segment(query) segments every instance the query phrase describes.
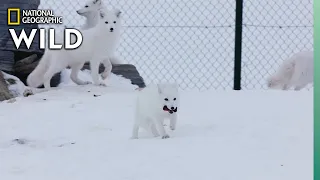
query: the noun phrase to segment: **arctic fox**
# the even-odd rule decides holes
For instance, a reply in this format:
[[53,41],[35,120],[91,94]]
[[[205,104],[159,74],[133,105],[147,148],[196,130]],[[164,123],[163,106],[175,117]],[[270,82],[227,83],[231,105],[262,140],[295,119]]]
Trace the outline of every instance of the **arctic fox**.
[[82,25],[81,29],[88,29],[93,27],[97,25],[100,18],[99,15],[100,11],[106,8],[103,3],[102,0],[90,0],[86,2],[86,4],[82,8],[76,11],[77,13],[78,14],[84,17],[85,17],[85,23],[86,24]]
[[175,130],[177,121],[177,112],[179,104],[179,98],[178,86],[175,84],[159,84],[157,85],[152,85],[145,88],[140,91],[138,91],[138,95],[136,105],[135,120],[132,133],[132,139],[137,139],[140,127],[152,133],[156,137],[160,135],[163,139],[169,138],[169,136],[166,132],[163,125],[164,119],[170,119],[170,126],[171,130]]
[[294,86],[294,91],[298,91],[300,90],[306,86],[311,83],[313,83],[314,69],[314,64],[313,51],[303,51],[305,52],[300,52],[295,54],[291,57],[288,59],[284,61],[275,74],[274,74],[267,79],[268,87],[273,89],[280,88],[283,90],[287,90]]
[[106,68],[105,74],[108,75],[111,73],[112,65],[108,58],[113,55],[115,42],[118,41],[120,35],[121,21],[121,12],[117,9],[110,11],[106,9],[102,12],[101,10],[99,24],[92,28],[82,31],[83,41],[81,46],[76,49],[70,50],[63,49],[59,50],[52,50],[46,49],[44,54],[38,65],[31,74],[27,77],[27,84],[32,87],[37,87],[44,83],[46,89],[50,88],[50,80],[55,73],[59,72],[68,66],[71,66],[71,73],[70,77],[75,84],[81,85],[90,84],[90,82],[81,81],[78,77],[78,73],[83,66],[85,62],[90,61],[92,80],[95,85],[106,85],[99,81],[99,66],[102,61]]
[[[82,26],[81,29],[87,29],[92,28],[97,25],[100,17],[99,16],[100,11],[105,8],[106,8],[103,3],[102,0],[89,0],[84,6],[84,7],[76,11],[78,14],[84,17],[85,17],[85,22]],[[116,57],[114,56],[109,58],[112,64],[123,64],[123,62],[119,59]],[[105,74],[103,73],[102,75],[104,79],[105,78]],[[119,42],[115,42],[116,44],[115,46],[119,44]]]

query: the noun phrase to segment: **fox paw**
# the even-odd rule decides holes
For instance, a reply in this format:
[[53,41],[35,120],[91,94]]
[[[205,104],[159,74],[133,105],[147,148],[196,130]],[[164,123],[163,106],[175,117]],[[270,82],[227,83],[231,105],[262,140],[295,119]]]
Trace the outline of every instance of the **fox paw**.
[[99,86],[107,87],[105,86],[108,86],[104,83],[100,83]]
[[81,86],[82,85],[88,85],[93,83],[89,81],[80,81],[82,82],[77,82],[77,84]]
[[108,73],[104,72],[101,74],[102,79],[104,80],[108,77]]
[[162,138],[163,139],[171,138],[170,137],[170,136],[166,134],[167,135],[163,135]]
[[106,84],[102,82],[97,82],[99,83],[93,83],[97,86],[102,86],[106,87],[107,85]]
[[93,83],[89,81],[86,81],[82,84],[84,85],[88,85]]

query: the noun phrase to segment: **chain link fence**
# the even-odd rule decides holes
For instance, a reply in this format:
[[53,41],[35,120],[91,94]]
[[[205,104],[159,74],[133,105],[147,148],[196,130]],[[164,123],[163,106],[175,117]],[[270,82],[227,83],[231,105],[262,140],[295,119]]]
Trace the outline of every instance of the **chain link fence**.
[[295,53],[306,50],[313,50],[313,0],[270,0],[266,1],[252,0],[244,0],[243,17],[242,66],[242,89],[266,89],[266,82],[265,78],[275,71],[283,60],[287,59]]
[[[175,81],[179,83],[181,88],[187,90],[195,89],[199,90],[220,89],[224,90],[233,88],[235,36],[235,0],[165,0],[161,1],[131,0],[103,1],[108,8],[117,7],[123,12],[123,30],[121,42],[116,54],[126,62],[136,66],[146,83],[170,82]],[[304,50],[313,50],[313,0],[270,0],[266,1],[252,0],[244,0],[243,19],[242,84],[242,89],[266,89],[266,77],[276,69],[282,61],[294,53]],[[77,14],[76,10],[85,6],[87,0],[58,0],[46,1],[42,0],[39,9],[53,9],[56,15],[63,16],[64,25],[68,27],[80,27],[84,22],[84,18]],[[54,28],[63,28],[61,25]]]

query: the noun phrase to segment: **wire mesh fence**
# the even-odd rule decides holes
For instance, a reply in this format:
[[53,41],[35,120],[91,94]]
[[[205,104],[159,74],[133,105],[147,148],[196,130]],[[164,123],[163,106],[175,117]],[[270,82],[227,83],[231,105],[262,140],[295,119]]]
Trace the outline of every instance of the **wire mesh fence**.
[[[117,50],[118,57],[126,62],[135,65],[145,80],[146,84],[177,81],[181,88],[186,90],[195,89],[199,90],[218,89],[233,89],[235,34],[235,0],[165,0],[161,1],[129,0],[113,0],[103,2],[108,8],[115,7],[123,11],[123,30],[120,45]],[[242,89],[266,89],[266,77],[273,73],[280,63],[294,53],[304,50],[313,50],[313,0],[271,0],[267,1],[249,0],[244,0],[243,17],[242,80]],[[89,0],[56,0],[54,1],[41,1],[39,9],[53,9],[56,15],[63,16],[64,26],[81,27],[84,22],[84,18],[77,14],[76,10],[84,7]]]
[[250,0],[244,0],[243,28],[242,69],[242,89],[257,89],[266,88],[266,83],[265,78],[275,71],[282,61],[290,57],[295,53],[306,50],[313,50],[313,0],[292,0],[288,1],[282,0],[270,0],[266,1]]

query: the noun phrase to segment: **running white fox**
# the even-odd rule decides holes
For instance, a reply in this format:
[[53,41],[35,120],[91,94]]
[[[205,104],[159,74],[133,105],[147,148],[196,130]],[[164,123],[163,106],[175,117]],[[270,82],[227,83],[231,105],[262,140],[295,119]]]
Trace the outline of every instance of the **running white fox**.
[[138,92],[137,104],[136,105],[135,120],[133,128],[132,137],[134,139],[138,139],[139,129],[141,127],[150,132],[156,137],[160,135],[164,139],[169,138],[169,135],[167,134],[163,125],[164,119],[170,119],[170,126],[171,130],[175,130],[177,121],[177,112],[179,104],[180,99],[178,89],[178,85],[174,84],[160,84],[156,85],[151,85],[145,88]]
[[[78,14],[84,17],[85,17],[85,22],[82,26],[81,29],[88,29],[93,27],[96,26],[99,20],[99,14],[101,10],[102,9],[106,8],[103,3],[102,0],[89,0],[82,8],[76,11]],[[112,64],[123,64],[123,63],[120,59],[115,56],[109,58]],[[105,74],[103,72],[102,77],[105,78]],[[116,42],[117,46],[119,43],[120,42]]]
[[303,51],[305,52],[300,52],[294,55],[288,59],[284,61],[275,74],[274,74],[267,79],[268,87],[272,89],[276,89],[279,88],[283,90],[287,90],[293,87],[295,91],[298,91],[302,89],[314,81],[314,62],[313,51]]
[[114,47],[120,36],[121,24],[121,13],[118,9],[110,10],[105,9],[99,13],[101,18],[95,27],[82,31],[83,41],[81,46],[76,49],[70,50],[60,49],[62,50],[52,50],[46,49],[44,54],[38,65],[32,73],[27,77],[27,84],[32,87],[37,87],[44,83],[46,89],[50,89],[50,81],[53,75],[59,72],[68,66],[70,66],[72,71],[70,77],[75,84],[82,85],[88,84],[92,83],[83,81],[78,78],[78,73],[83,66],[85,62],[90,61],[92,80],[95,85],[106,85],[99,80],[99,66],[102,61],[106,68],[105,73],[107,77],[111,72],[112,66],[108,57],[113,56]]

